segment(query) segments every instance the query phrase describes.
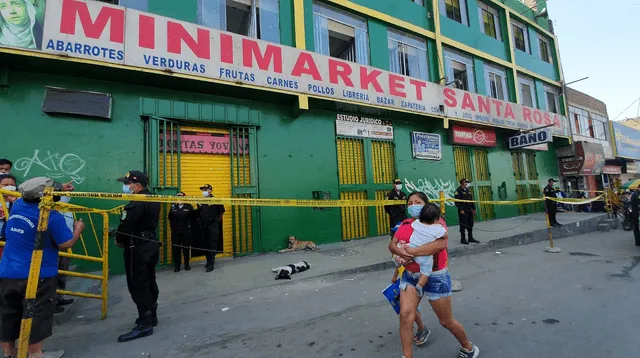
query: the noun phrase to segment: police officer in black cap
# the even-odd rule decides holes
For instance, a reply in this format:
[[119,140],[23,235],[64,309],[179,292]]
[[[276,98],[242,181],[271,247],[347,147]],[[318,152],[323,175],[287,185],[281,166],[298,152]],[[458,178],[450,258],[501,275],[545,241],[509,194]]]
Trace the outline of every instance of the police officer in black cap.
[[[175,245],[172,249],[174,265],[174,272],[179,272],[181,267],[181,256],[184,256],[184,266],[187,271],[191,270],[190,263],[191,228],[191,221],[196,213],[190,204],[179,202],[178,203],[172,204],[168,216],[171,229],[172,245]],[[179,197],[184,197],[186,193],[180,192],[176,195]]]
[[[462,244],[467,245],[470,243],[480,243],[478,240],[474,239],[473,234],[474,217],[476,213],[475,202],[455,202],[458,211],[459,223]],[[469,189],[469,182],[466,178],[460,179],[460,185],[456,190],[454,194],[454,199],[472,201],[473,197]],[[467,241],[465,233],[468,232],[468,241]]]
[[[206,272],[210,272],[214,270],[214,264],[216,252],[218,249],[218,242],[220,238],[222,219],[225,210],[224,206],[215,204],[211,205],[205,204],[198,204],[198,221],[200,223],[204,249],[207,262],[205,266]],[[206,184],[199,188],[205,198],[212,198],[213,196],[212,192],[213,188],[210,184]]]
[[[116,241],[118,245],[124,248],[124,259],[128,289],[135,304],[139,315],[135,326],[129,333],[122,335],[118,338],[118,342],[125,342],[152,335],[153,327],[157,325],[157,302],[159,291],[156,281],[155,268],[159,259],[159,244],[156,234],[159,219],[160,203],[142,202],[132,201],[124,207],[120,223],[116,235]],[[152,194],[147,187],[148,179],[146,175],[139,171],[131,171],[117,181],[124,183],[122,189],[125,194]]]
[[635,241],[635,246],[640,246],[640,221],[639,223],[640,217],[640,187],[633,192],[630,199],[631,213],[631,218],[633,225],[633,229]]
[[[407,219],[406,209],[406,205],[402,204],[396,205],[386,205],[385,208],[386,213],[389,215],[390,221],[390,229],[392,229],[399,223]],[[402,191],[402,181],[399,179],[395,179],[393,184],[394,186],[392,190],[387,194],[386,199],[389,200],[399,200],[406,201],[408,196]]]
[[[563,226],[557,222],[556,218],[557,206],[556,202],[552,200],[546,199],[545,202],[546,209],[548,216],[550,225],[556,227]],[[548,185],[544,188],[543,192],[545,197],[550,198],[557,198],[556,193],[556,189],[555,191],[554,185],[557,181],[552,178],[548,179]]]

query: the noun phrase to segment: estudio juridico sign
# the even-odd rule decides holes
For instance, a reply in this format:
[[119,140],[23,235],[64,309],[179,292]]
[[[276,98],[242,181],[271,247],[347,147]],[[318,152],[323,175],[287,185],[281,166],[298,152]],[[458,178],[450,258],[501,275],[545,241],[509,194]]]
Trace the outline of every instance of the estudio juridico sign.
[[[527,129],[553,123],[555,135],[567,135],[567,122],[565,117],[455,89],[443,87],[437,84],[326,56],[164,17],[97,1],[69,0],[46,0],[44,21],[37,16],[32,28],[42,28],[43,37],[28,45],[21,43],[0,43],[0,47],[23,47],[32,50],[141,68],[147,68],[210,78],[232,83],[240,83],[285,91],[408,111],[425,115],[439,115],[474,122],[518,129]],[[444,114],[439,108],[444,104]]]

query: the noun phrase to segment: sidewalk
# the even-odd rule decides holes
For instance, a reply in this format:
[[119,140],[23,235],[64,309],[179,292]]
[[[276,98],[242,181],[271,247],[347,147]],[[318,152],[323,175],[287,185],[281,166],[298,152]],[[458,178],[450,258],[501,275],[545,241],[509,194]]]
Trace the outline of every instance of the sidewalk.
[[[161,293],[160,300],[162,304],[173,304],[197,301],[203,298],[219,297],[246,290],[277,285],[286,285],[312,279],[322,279],[334,277],[355,277],[360,273],[393,268],[388,249],[389,237],[386,236],[320,246],[320,251],[310,252],[277,253],[237,258],[220,259],[216,261],[216,269],[211,273],[206,273],[203,264],[194,264],[191,271],[183,270],[175,274],[172,268],[166,268],[159,271],[157,277]],[[450,227],[449,251],[451,256],[468,255],[518,245],[548,240],[544,213],[538,213],[533,215],[476,223],[473,234],[482,244],[460,245],[459,240],[459,226]],[[558,220],[565,226],[553,229],[553,239],[578,235],[597,230],[598,223],[607,217],[604,213],[591,214],[581,213],[558,213]],[[117,312],[118,316],[134,308],[133,305],[124,305],[113,311],[112,307],[124,300],[129,300],[125,277],[119,276],[111,279],[109,285],[109,296],[110,316]],[[270,269],[306,260],[312,267],[308,271],[293,275],[291,280],[276,280]],[[66,321],[74,316],[71,312],[82,312],[86,318],[99,318],[99,301],[78,299],[75,301],[80,307],[74,307],[66,317],[57,321]],[[549,243],[540,243],[540,250],[544,249]]]

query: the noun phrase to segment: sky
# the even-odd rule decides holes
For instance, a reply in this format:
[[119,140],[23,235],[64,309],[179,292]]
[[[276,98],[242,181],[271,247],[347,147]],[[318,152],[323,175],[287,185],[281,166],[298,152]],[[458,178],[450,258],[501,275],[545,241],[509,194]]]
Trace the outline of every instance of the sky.
[[[548,0],[547,4],[550,17],[553,21],[560,48],[560,54],[566,83],[588,76],[590,78],[568,86],[603,101],[607,106],[609,118],[613,120],[622,113],[616,120],[638,116],[640,112],[638,97],[640,97],[640,0]],[[624,109],[636,101],[629,109]]]

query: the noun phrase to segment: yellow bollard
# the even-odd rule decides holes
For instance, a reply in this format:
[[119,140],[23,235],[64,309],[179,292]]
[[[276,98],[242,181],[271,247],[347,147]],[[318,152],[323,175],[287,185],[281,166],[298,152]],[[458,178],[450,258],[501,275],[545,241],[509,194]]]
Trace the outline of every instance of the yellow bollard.
[[102,256],[103,260],[102,265],[102,319],[106,319],[107,315],[108,301],[108,287],[109,271],[108,267],[109,241],[109,217],[107,213],[102,213],[103,219],[103,245]]
[[44,244],[46,239],[45,235],[48,229],[48,224],[50,213],[50,207],[53,205],[52,188],[46,188],[43,196],[41,200],[37,232],[35,240],[34,249],[32,255],[24,303],[26,309],[23,313],[23,318],[21,324],[18,349],[18,358],[27,358],[30,337],[31,333],[33,314],[33,307],[38,287],[40,270],[42,261]]
[[548,210],[545,202],[545,216],[547,227],[550,244],[550,246],[545,249],[546,252],[551,253],[560,253],[562,249],[555,247],[554,248],[554,244],[552,236],[552,231],[550,222],[549,217]]
[[443,218],[446,213],[446,209],[445,204],[446,206],[444,190],[439,192],[440,211]]

